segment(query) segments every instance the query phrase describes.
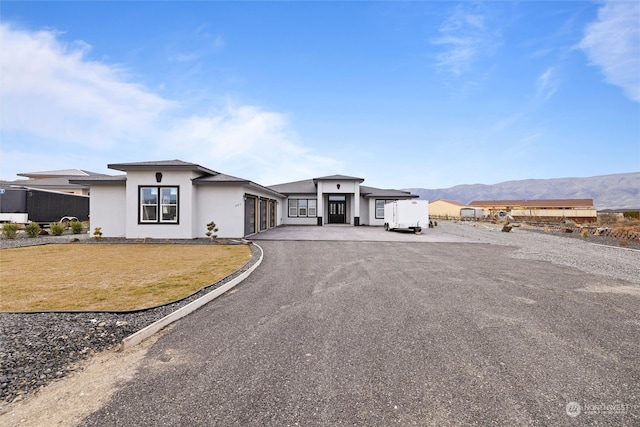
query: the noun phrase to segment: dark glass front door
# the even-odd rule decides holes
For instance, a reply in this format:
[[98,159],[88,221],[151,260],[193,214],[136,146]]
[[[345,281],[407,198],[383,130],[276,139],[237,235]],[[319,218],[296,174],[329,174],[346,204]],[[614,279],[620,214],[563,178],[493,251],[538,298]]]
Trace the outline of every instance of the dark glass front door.
[[338,223],[345,224],[345,209],[346,201],[333,201],[329,200],[329,223]]

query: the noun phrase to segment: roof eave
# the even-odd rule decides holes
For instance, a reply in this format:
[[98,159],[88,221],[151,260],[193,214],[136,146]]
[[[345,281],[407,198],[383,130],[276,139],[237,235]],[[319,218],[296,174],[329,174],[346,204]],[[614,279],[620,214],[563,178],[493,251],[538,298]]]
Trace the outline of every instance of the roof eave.
[[161,170],[184,170],[204,173],[211,175],[218,175],[219,173],[213,170],[209,169],[197,164],[188,163],[180,164],[174,164],[132,163],[121,163],[117,164],[107,164],[108,169],[119,170],[124,172],[131,171],[145,171],[152,170],[156,171]]
[[316,186],[318,181],[357,181],[360,183],[364,182],[364,178],[348,177],[344,176],[346,177],[329,177],[315,178],[314,177],[313,182]]
[[89,179],[69,180],[70,184],[71,183],[82,185],[122,185],[126,184],[126,176],[120,177],[114,177],[115,179],[109,179],[95,180]]

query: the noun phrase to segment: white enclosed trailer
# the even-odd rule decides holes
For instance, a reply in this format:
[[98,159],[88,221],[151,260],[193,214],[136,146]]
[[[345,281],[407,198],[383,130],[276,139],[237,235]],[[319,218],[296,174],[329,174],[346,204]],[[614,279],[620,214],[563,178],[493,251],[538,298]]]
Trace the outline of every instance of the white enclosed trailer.
[[419,233],[423,228],[428,228],[429,224],[429,220],[428,209],[429,211],[428,201],[424,200],[399,200],[385,204],[384,209],[384,224],[385,230],[412,230]]

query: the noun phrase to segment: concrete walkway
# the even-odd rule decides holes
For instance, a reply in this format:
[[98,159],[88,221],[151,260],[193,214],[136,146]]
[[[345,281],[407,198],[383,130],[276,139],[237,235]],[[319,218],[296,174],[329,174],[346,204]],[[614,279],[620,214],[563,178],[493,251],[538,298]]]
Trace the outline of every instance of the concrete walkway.
[[282,226],[248,237],[248,239],[257,241],[266,240],[291,241],[354,241],[432,243],[477,243],[476,240],[469,239],[444,232],[437,227],[430,229],[424,229],[420,235],[412,232],[392,231],[385,231],[383,227],[366,226],[338,225],[333,224],[321,226]]

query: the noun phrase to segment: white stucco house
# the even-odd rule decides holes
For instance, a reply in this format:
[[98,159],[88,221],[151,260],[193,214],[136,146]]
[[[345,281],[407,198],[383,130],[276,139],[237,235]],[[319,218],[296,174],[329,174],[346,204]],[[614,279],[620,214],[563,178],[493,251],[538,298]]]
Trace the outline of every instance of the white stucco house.
[[340,175],[335,175],[265,187],[249,180],[220,173],[193,163],[177,160],[110,164],[109,169],[123,171],[125,175],[107,176],[103,175],[74,179],[70,182],[90,186],[90,212],[91,228],[100,227],[104,237],[175,239],[189,239],[205,237],[207,223],[214,221],[218,228],[218,237],[233,238],[248,236],[281,225],[311,225],[320,226],[324,224],[383,225],[384,203],[392,200],[409,199],[419,197],[404,191],[373,188],[361,185],[365,179]]

